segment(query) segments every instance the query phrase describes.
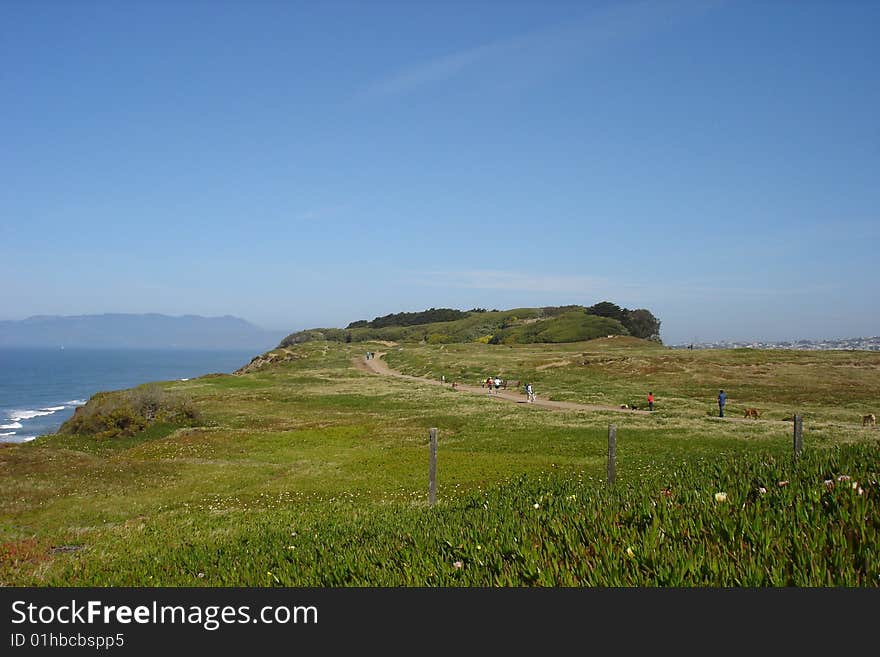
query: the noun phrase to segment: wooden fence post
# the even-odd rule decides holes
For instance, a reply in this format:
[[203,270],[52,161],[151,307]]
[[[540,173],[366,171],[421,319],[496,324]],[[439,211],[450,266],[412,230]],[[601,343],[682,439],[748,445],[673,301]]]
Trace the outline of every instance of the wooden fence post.
[[616,425],[609,425],[608,434],[608,450],[607,473],[607,481],[609,485],[614,484],[616,469]]
[[436,466],[437,456],[438,434],[437,428],[430,428],[429,433],[430,437],[429,444],[429,505],[434,506],[436,502]]
[[800,455],[802,451],[802,441],[803,419],[801,415],[797,414],[794,417],[794,427],[793,444],[794,458],[797,459]]

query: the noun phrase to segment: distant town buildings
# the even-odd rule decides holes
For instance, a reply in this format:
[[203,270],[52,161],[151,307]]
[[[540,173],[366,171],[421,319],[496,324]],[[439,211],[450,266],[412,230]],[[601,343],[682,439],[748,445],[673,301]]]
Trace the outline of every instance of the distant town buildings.
[[673,348],[684,349],[690,348],[697,349],[725,349],[742,348],[765,349],[785,349],[818,351],[819,350],[855,350],[880,351],[880,336],[839,339],[784,341],[777,342],[771,341],[723,341],[703,343],[692,343],[669,345]]

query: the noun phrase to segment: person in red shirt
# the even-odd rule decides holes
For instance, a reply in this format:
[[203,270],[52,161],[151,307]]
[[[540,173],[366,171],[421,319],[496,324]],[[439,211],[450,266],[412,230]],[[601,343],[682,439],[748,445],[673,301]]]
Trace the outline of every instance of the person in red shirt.
[[649,411],[653,411],[654,399],[653,392],[649,392],[647,399],[649,408]]

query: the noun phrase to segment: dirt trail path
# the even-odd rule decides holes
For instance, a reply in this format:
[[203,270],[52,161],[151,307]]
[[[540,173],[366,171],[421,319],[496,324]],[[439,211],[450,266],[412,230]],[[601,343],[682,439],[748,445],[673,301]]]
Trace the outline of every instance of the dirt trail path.
[[[390,376],[416,382],[446,387],[451,387],[451,382],[444,383],[440,381],[403,374],[391,368],[382,358],[388,352],[375,352],[373,359],[367,360],[363,357],[356,357],[352,359],[353,365],[358,369],[375,375]],[[609,411],[630,414],[651,415],[650,411],[623,409],[617,407],[538,399],[530,405],[544,408],[558,410]],[[493,391],[490,395],[484,387],[458,383],[456,387],[458,391],[481,395],[490,399],[525,404],[529,403],[524,393],[501,390]],[[789,420],[775,420],[762,418],[757,420],[731,416],[727,416],[723,418],[708,418],[708,419],[721,422],[791,425]]]
[[[490,393],[482,387],[458,383],[455,390],[474,394],[478,394],[490,399],[525,404],[548,409],[561,410],[610,411],[631,414],[649,414],[649,412],[629,409],[621,409],[617,407],[538,399],[534,402],[529,403],[524,393],[506,391],[502,389]],[[407,375],[392,369],[382,358],[386,352],[375,352],[373,359],[367,360],[362,357],[356,357],[352,361],[356,369],[378,375],[390,376],[416,382],[446,387],[451,387],[451,382],[444,383],[436,380]]]

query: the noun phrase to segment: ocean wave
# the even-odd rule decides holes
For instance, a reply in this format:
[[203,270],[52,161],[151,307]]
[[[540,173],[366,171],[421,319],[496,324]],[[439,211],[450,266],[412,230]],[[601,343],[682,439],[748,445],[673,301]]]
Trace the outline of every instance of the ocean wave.
[[9,415],[9,419],[15,422],[53,414],[56,411],[38,410],[14,410]]
[[0,437],[3,437],[15,435],[16,432],[14,431],[10,432],[0,432]]
[[63,410],[68,407],[64,406],[58,406],[54,407],[48,407],[40,409],[40,410],[48,412],[52,412],[52,413]]
[[33,440],[38,436],[15,436],[13,437],[6,434],[0,434],[0,442],[13,443],[21,443],[28,442]]
[[88,403],[84,400],[78,399],[74,399],[76,400],[72,400],[65,402],[66,407],[67,406],[82,406]]
[[23,428],[23,426],[20,422],[16,421],[12,423],[0,425],[0,429],[19,429]]

